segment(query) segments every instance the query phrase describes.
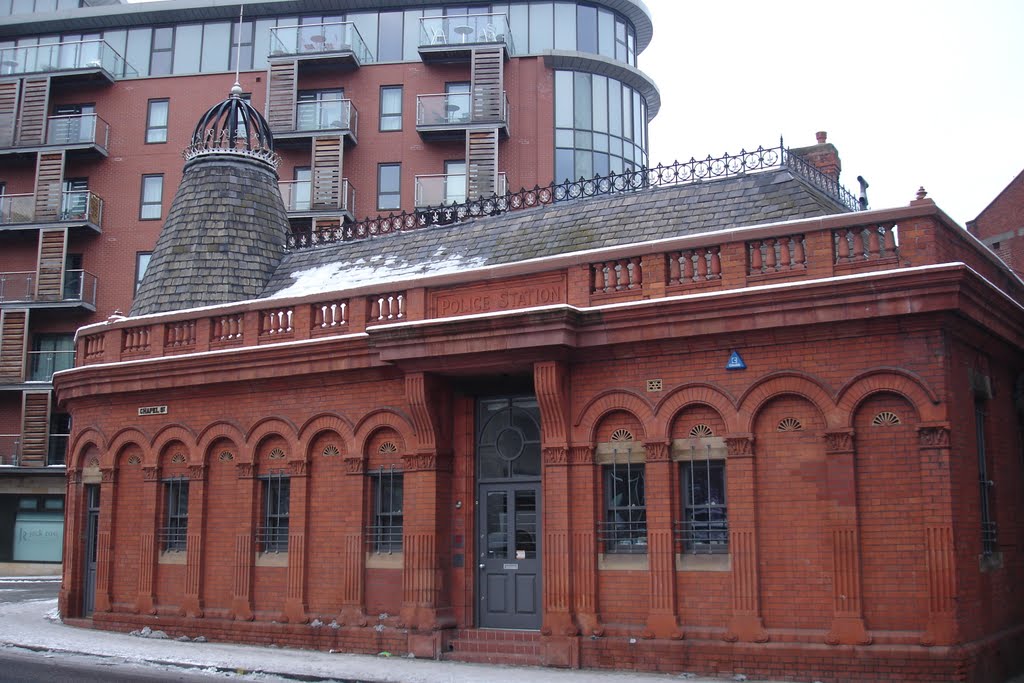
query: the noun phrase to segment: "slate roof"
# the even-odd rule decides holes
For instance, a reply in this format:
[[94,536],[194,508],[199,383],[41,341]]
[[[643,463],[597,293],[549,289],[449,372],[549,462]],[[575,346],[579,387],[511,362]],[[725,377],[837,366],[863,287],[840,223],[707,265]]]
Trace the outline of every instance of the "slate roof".
[[359,240],[329,244],[286,254],[261,297],[301,295],[372,284],[396,278],[516,262],[534,258],[785,220],[815,217],[845,212],[846,208],[784,168],[710,181],[565,202],[444,226],[438,226]]
[[131,315],[142,315],[258,298],[280,262],[288,229],[288,220],[277,183],[277,174],[262,160],[228,155],[199,156],[188,163],[131,310]]

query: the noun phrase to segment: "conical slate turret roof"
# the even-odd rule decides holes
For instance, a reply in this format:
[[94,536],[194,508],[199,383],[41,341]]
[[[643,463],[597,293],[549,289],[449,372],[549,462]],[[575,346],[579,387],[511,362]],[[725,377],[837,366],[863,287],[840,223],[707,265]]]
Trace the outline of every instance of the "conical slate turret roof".
[[185,155],[186,162],[183,176],[132,307],[131,315],[142,315],[238,301],[257,297],[268,283],[282,257],[289,224],[278,186],[277,159],[269,126],[257,110],[240,97],[241,89],[236,83],[229,98],[213,107],[200,119]]

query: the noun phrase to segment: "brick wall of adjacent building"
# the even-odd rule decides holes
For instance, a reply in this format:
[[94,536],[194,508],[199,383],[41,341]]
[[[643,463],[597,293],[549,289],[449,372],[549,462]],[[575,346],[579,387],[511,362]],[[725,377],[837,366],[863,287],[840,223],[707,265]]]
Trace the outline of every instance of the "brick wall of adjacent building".
[[980,239],[994,251],[1020,275],[1024,272],[1024,172],[1022,172],[972,221],[968,221],[967,226],[968,230]]

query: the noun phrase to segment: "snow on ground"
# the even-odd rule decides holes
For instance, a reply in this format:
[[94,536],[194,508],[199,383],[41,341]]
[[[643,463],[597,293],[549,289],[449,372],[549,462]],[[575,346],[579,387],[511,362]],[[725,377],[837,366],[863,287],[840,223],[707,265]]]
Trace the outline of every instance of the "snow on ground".
[[35,650],[82,653],[119,659],[127,664],[154,663],[226,671],[262,673],[285,677],[298,676],[328,680],[335,678],[394,683],[521,683],[525,678],[532,683],[662,683],[683,680],[704,683],[729,681],[733,678],[698,678],[687,675],[641,674],[587,670],[577,671],[481,665],[390,657],[328,653],[306,650],[154,639],[68,626],[59,621],[55,598],[0,605],[0,643]]

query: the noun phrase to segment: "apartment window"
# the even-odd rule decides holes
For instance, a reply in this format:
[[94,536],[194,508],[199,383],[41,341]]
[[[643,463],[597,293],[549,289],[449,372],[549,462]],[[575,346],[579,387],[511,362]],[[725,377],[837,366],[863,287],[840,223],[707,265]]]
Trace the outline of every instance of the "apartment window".
[[174,27],[153,28],[150,57],[150,75],[166,75],[172,73],[173,63]]
[[466,195],[467,191],[467,169],[465,160],[454,160],[445,162],[445,188],[444,203],[449,204],[464,203],[467,199]]
[[259,530],[258,537],[259,552],[270,553],[288,552],[288,545],[290,492],[290,480],[286,475],[276,474],[261,478],[262,498],[262,525]]
[[472,114],[471,93],[471,84],[467,82],[450,82],[445,85],[447,122],[453,124],[469,122]]
[[379,553],[402,552],[403,516],[403,474],[392,466],[386,469],[382,467],[371,476],[372,489],[373,521],[368,534],[373,551]]
[[723,553],[728,551],[728,534],[724,460],[702,460],[682,463],[683,519],[680,527],[684,553]]
[[71,426],[71,419],[69,414],[55,412],[51,414],[46,465],[51,466],[64,465],[66,461],[66,456]]
[[159,220],[162,216],[162,208],[163,174],[153,174],[142,176],[142,187],[140,211],[140,220]]
[[78,253],[71,253],[66,255],[64,267],[64,278],[62,298],[66,301],[71,301],[82,300],[85,292],[85,273],[83,265],[83,255]]
[[290,193],[287,193],[285,205],[287,211],[309,211],[312,206],[312,178],[311,167],[306,166],[293,168],[293,181]]
[[349,128],[349,114],[344,97],[344,89],[332,89],[330,90],[317,90],[301,91],[297,93],[296,118],[296,130],[316,130]]
[[600,530],[600,537],[604,545],[604,552],[610,554],[621,553],[642,554],[647,552],[647,532],[645,490],[645,468],[643,464],[633,464],[628,461],[605,466],[603,470],[605,501],[605,517]]
[[254,21],[243,21],[240,27],[237,22],[232,23],[231,29],[232,35],[232,44],[229,56],[229,70],[234,70],[236,66],[236,55],[240,55],[240,70],[248,70],[253,68],[254,46]]
[[401,164],[394,163],[392,164],[379,164],[378,169],[378,194],[377,205],[379,210],[386,210],[399,209],[401,205],[400,186]]
[[397,131],[402,129],[402,102],[403,90],[402,86],[382,86],[380,89],[380,131]]
[[34,335],[30,355],[28,380],[34,382],[50,382],[54,372],[72,368],[74,364],[74,334],[47,333]]
[[167,143],[169,100],[165,99],[158,100],[149,100],[148,106],[145,143],[149,144],[154,143]]
[[975,403],[976,437],[980,494],[980,503],[982,550],[984,556],[991,556],[997,551],[997,528],[993,513],[992,494],[993,482],[989,477],[987,462],[986,443],[986,421],[985,402],[978,399]]
[[89,201],[88,178],[67,178],[62,181],[61,214],[61,220],[82,220],[88,218]]
[[137,252],[136,257],[135,293],[137,293],[150,263],[152,252]]
[[52,111],[52,117],[48,123],[47,138],[48,144],[78,144],[95,142],[96,122],[95,104],[65,104],[53,106]]
[[163,551],[185,551],[187,546],[189,481],[184,477],[175,477],[164,481],[165,505],[164,525],[161,531],[161,546]]

